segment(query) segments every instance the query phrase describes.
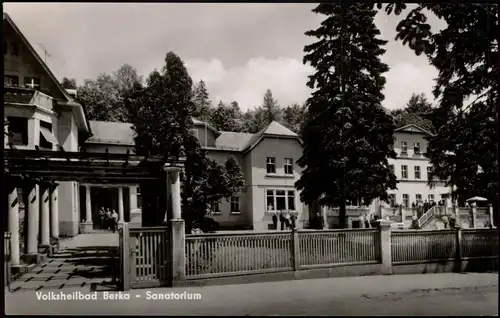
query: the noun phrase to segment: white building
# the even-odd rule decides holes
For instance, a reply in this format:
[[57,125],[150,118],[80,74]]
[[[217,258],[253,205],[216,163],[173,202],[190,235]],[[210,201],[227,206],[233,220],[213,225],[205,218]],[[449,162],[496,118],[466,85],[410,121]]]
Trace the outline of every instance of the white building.
[[[438,202],[446,198],[451,191],[449,187],[446,187],[443,181],[436,180],[431,188],[428,184],[428,177],[433,167],[425,156],[428,144],[426,138],[433,135],[424,129],[414,124],[410,124],[396,129],[395,134],[395,142],[394,149],[397,154],[396,159],[389,159],[392,169],[398,180],[397,189],[388,191],[390,198],[389,206],[400,205],[407,207],[411,207],[413,203],[429,201]],[[446,199],[448,204],[451,205],[450,199]]]

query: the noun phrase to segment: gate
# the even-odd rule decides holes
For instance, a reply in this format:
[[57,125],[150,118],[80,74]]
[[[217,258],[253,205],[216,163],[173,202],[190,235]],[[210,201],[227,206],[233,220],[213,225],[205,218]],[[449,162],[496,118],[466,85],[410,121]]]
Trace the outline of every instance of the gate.
[[129,229],[127,223],[119,230],[120,238],[120,249],[121,271],[120,275],[123,289],[127,290],[130,288],[146,288],[164,286],[168,285],[170,280],[168,276],[170,262],[168,240],[168,227],[151,227],[135,228]]

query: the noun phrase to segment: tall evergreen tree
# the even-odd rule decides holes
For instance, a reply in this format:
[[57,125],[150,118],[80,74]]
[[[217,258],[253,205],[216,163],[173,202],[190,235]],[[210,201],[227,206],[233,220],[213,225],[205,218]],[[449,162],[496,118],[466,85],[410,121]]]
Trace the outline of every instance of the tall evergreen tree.
[[195,105],[196,109],[194,113],[195,117],[204,122],[209,121],[212,109],[211,110],[212,104],[209,95],[208,90],[204,81],[200,80],[194,87],[193,92],[193,101]]
[[228,131],[232,132],[238,130],[238,124],[236,121],[233,107],[227,105],[220,101],[218,105],[212,112],[211,116],[210,121],[215,128],[220,131]]
[[427,117],[432,111],[432,105],[426,98],[425,94],[421,93],[422,94],[413,94],[404,109],[395,109],[390,112],[393,117],[395,121],[396,127],[401,127],[410,124],[414,124],[425,129],[430,132],[434,132],[434,128],[431,121]]
[[[401,20],[397,27],[397,39],[408,45],[418,55],[425,54],[431,63],[439,71],[433,93],[438,102],[437,106],[428,117],[432,122],[437,134],[429,139],[428,156],[434,168],[433,174],[454,188],[453,196],[462,202],[469,197],[478,195],[486,197],[492,203],[498,195],[499,174],[498,159],[499,136],[495,134],[499,123],[495,118],[499,95],[498,82],[499,67],[498,62],[499,51],[498,46],[498,37],[500,33],[498,5],[474,4],[436,4],[420,3]],[[446,22],[446,27],[434,33],[427,21],[428,14],[432,14]],[[385,10],[390,14],[393,6],[388,5]]]
[[267,123],[268,124],[269,124],[273,121],[279,121],[280,119],[280,111],[281,111],[278,103],[273,97],[272,93],[270,89],[267,89],[263,99],[263,103],[262,107],[265,111],[265,116]]
[[382,74],[388,71],[388,66],[380,61],[380,57],[385,51],[382,47],[387,43],[376,37],[381,34],[374,24],[375,11],[373,5],[361,4],[348,5],[320,4],[312,12],[326,16],[318,29],[306,32],[306,36],[315,37],[318,41],[305,47],[304,63],[310,63],[317,71],[309,77],[308,86],[315,91],[307,101],[308,113],[303,132],[304,152],[298,163],[304,170],[300,180],[296,184],[297,189],[301,190],[301,200],[307,204],[311,204],[317,200],[324,206],[338,206],[340,211],[339,215],[340,227],[346,227],[346,198],[355,198],[368,203],[374,199],[379,198],[387,200],[387,188],[396,189],[396,176],[391,172],[387,158],[395,158],[396,154],[393,149],[394,139],[394,124],[392,118],[381,105],[384,98],[382,91],[386,81]]
[[181,59],[175,54],[171,52],[166,55],[165,60],[166,64],[161,73],[157,71],[153,71],[148,78],[146,87],[141,89],[138,84],[127,100],[127,107],[131,112],[135,132],[136,152],[140,155],[160,155],[164,157],[174,157],[178,158],[182,156],[186,157],[184,173],[182,177],[182,200],[183,218],[186,222],[186,229],[189,233],[194,224],[203,222],[205,216],[211,203],[219,201],[223,198],[228,198],[235,192],[240,190],[243,180],[239,171],[239,166],[234,164],[234,159],[229,158],[225,166],[221,166],[206,156],[197,139],[191,132],[193,125],[192,118],[196,108],[192,100],[192,81]]

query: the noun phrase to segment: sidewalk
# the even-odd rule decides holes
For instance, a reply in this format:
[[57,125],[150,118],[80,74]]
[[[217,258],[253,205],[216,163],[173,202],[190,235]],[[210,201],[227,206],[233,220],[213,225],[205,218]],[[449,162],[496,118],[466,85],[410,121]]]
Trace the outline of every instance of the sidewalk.
[[[43,315],[73,314],[88,315],[268,315],[276,314],[285,315],[380,315],[388,314],[403,315],[430,315],[434,314],[459,315],[498,315],[498,274],[472,274],[435,274],[413,275],[371,276],[304,280],[236,285],[180,288],[165,288],[136,290],[123,294],[129,296],[130,300],[103,300],[103,293],[98,293],[99,300],[73,300],[57,301],[37,300],[35,292],[18,292],[6,295],[6,313],[22,315],[36,314]],[[147,300],[147,295],[169,294],[176,293],[201,293],[202,300]],[[53,290],[66,293],[76,291],[88,293],[89,289],[75,289]]]

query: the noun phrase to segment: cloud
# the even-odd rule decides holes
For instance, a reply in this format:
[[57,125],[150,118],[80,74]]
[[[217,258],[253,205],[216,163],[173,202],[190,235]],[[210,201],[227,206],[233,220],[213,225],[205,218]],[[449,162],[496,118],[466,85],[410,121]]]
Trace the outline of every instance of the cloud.
[[291,58],[282,58],[272,59],[257,57],[247,61],[244,65],[226,68],[219,59],[206,60],[198,59],[186,60],[188,70],[194,81],[205,80],[213,103],[217,104],[219,100],[228,103],[232,101],[237,101],[243,110],[249,109],[262,104],[263,96],[267,89],[271,90],[282,107],[295,103],[302,103],[309,97],[311,90],[306,86],[307,76],[313,71],[311,67],[303,65],[301,61]]
[[432,88],[434,84],[434,78],[438,76],[436,69],[430,65],[419,65],[418,67],[411,63],[400,63],[391,67],[390,71],[385,74],[387,81],[384,92],[385,97],[384,106],[389,109],[403,108],[409,100],[413,92],[415,94],[424,93],[430,101],[434,100],[432,93]]

